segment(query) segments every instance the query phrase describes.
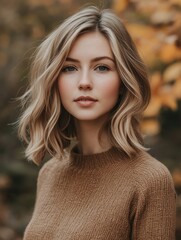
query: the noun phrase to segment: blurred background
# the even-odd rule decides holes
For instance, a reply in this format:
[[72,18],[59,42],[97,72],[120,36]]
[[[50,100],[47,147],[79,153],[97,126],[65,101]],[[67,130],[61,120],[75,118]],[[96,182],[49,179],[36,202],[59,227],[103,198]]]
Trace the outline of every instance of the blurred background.
[[[84,0],[0,0],[0,69],[0,143],[0,240],[18,240],[22,239],[23,232],[30,219],[33,209],[36,191],[36,181],[38,172],[40,168],[25,159],[24,154],[25,146],[17,139],[17,131],[10,123],[17,121],[20,110],[15,99],[23,93],[27,86],[31,55],[46,35],[62,22],[65,18],[72,14],[88,3]],[[181,0],[115,0],[95,1],[91,0],[88,5],[94,5],[106,8],[112,8],[124,21],[139,50],[140,54],[144,60],[148,68],[149,75],[152,92],[152,98],[150,104],[144,114],[144,118],[142,122],[142,130],[145,137],[145,143],[150,149],[150,153],[168,167],[172,175],[177,193],[177,229],[176,234],[177,240],[181,239],[181,121]]]

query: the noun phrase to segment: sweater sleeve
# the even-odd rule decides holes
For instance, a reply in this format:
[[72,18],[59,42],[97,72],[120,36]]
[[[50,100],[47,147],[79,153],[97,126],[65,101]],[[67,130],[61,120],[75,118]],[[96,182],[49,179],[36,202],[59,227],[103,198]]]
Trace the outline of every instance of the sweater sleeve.
[[134,218],[132,228],[133,228],[132,235],[132,240],[146,240],[144,239],[153,240],[175,240],[175,232],[176,210],[176,196],[173,183],[172,178],[169,172],[166,167],[162,164],[158,162],[154,168],[148,168],[147,171],[140,173],[139,179],[137,181],[137,189],[139,189],[137,193],[137,201],[136,201]]

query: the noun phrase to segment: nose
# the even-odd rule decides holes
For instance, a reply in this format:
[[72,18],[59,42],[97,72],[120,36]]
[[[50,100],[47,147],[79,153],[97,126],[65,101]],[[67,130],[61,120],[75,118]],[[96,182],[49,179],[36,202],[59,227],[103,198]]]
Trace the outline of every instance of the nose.
[[79,84],[79,89],[82,90],[91,90],[92,88],[92,83],[90,74],[88,70],[84,70],[81,75],[80,77]]

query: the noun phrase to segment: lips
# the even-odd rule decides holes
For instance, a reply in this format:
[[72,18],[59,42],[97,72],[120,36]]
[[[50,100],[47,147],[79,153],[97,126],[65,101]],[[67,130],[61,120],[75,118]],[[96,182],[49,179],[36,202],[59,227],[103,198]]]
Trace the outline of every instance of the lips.
[[83,101],[87,102],[85,101],[91,101],[95,102],[98,100],[96,99],[95,99],[89,96],[81,96],[79,97],[74,100],[76,102]]

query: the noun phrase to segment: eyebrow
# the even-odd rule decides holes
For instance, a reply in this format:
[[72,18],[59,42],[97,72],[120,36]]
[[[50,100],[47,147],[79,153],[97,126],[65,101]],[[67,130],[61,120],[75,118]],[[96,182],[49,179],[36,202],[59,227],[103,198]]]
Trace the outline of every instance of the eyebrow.
[[[91,62],[95,62],[105,59],[111,60],[114,64],[115,63],[114,59],[111,58],[107,56],[99,56],[101,57],[97,57],[91,60]],[[72,58],[68,57],[67,59],[66,57],[66,61],[77,62],[77,63],[81,62],[77,59]]]

